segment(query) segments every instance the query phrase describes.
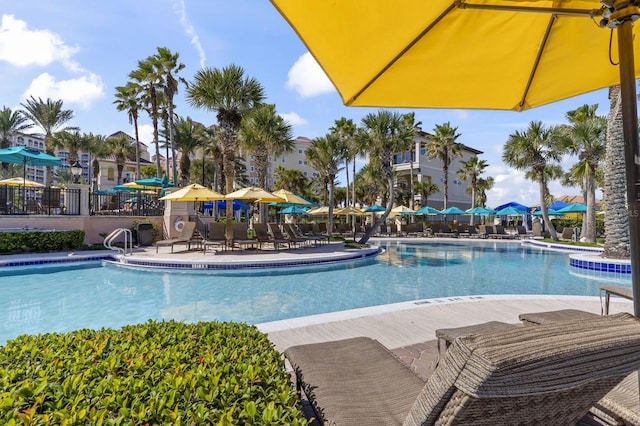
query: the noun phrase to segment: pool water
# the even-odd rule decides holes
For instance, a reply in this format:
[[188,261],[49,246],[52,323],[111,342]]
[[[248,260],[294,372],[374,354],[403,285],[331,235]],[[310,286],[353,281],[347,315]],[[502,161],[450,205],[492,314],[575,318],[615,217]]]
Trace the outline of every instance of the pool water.
[[603,274],[594,279],[574,274],[569,265],[568,254],[523,247],[516,243],[505,244],[488,242],[412,244],[406,241],[385,243],[385,252],[374,259],[352,262],[342,265],[213,274],[132,270],[98,263],[85,263],[64,267],[42,267],[5,272],[0,279],[0,343],[24,333],[63,332],[80,328],[118,327],[150,320],[173,319],[188,322],[217,320],[257,323],[322,313],[421,299],[469,295],[520,294],[597,295],[599,285],[608,280],[630,284],[630,279]]

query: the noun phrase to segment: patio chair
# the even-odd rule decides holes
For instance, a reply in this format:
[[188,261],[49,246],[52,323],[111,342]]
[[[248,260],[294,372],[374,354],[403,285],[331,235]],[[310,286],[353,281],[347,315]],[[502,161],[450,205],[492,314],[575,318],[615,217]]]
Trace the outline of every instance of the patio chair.
[[233,241],[232,244],[232,249],[237,246],[241,249],[248,246],[254,247],[258,242],[256,239],[252,239],[248,238],[247,233],[247,224],[240,222],[231,224],[232,228]]
[[442,225],[441,223],[440,231],[434,234],[437,237],[441,237],[456,238],[458,237],[458,233],[450,229],[448,225],[443,223]]
[[306,238],[308,240],[313,242],[315,246],[329,240],[325,236],[321,235],[317,235],[312,232],[307,224],[296,224],[291,226],[298,237],[302,238]]
[[167,246],[171,247],[171,253],[173,253],[174,246],[177,245],[182,244],[186,245],[189,250],[190,246],[193,240],[196,228],[196,222],[185,222],[180,233],[178,237],[157,241],[155,245],[156,249],[156,253],[158,253],[158,248],[162,246]]
[[218,246],[222,248],[222,252],[226,250],[225,224],[220,222],[208,222],[208,229],[206,237],[202,242],[203,250],[203,254],[206,254],[207,248],[213,246]]
[[276,238],[270,235],[269,234],[268,228],[267,224],[263,223],[254,223],[253,227],[256,234],[256,238],[261,250],[263,243],[272,244],[275,250],[278,252],[280,245],[287,245],[290,249],[291,243],[289,240]]
[[304,244],[308,244],[310,240],[307,240],[309,239],[303,237],[299,237],[295,232],[290,224],[286,223],[282,224],[282,228],[286,235],[285,239],[286,238],[292,243],[297,244],[300,246]]
[[325,424],[338,425],[366,424],[371,425],[431,425],[435,424],[486,425],[518,424],[523,425],[574,425],[624,378],[640,367],[640,321],[629,314],[618,314],[585,320],[557,322],[531,327],[513,327],[505,330],[456,338],[433,373],[425,383],[393,354],[377,341],[364,337],[290,347],[284,352],[294,369],[298,390],[304,390],[318,419]]
[[516,236],[506,232],[505,228],[501,225],[494,225],[494,236],[495,238],[506,239],[514,239],[518,237]]

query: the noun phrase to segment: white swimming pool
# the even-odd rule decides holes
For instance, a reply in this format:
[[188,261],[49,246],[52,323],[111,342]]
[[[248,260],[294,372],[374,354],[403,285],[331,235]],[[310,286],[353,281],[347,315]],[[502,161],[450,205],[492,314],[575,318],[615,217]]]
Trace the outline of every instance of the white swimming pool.
[[497,243],[489,241],[416,243],[409,240],[384,243],[386,252],[374,259],[356,261],[338,265],[259,271],[201,274],[133,270],[87,262],[67,266],[45,267],[5,271],[0,280],[0,344],[24,333],[63,332],[80,328],[118,327],[150,320],[174,319],[189,322],[217,320],[258,323],[296,317],[406,301],[455,296],[506,294],[597,295],[598,286],[607,281],[630,285],[630,278],[602,273],[596,279],[576,274],[569,266],[568,254],[523,247],[518,243]]

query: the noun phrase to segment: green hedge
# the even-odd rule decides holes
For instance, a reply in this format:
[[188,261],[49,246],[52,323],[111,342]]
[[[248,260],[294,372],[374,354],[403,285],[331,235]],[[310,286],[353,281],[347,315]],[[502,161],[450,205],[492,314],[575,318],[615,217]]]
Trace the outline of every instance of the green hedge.
[[12,254],[28,252],[47,252],[77,250],[82,248],[86,234],[81,230],[71,230],[69,231],[36,231],[0,232],[0,254]]
[[254,327],[243,324],[214,322],[191,324],[151,321],[146,324],[127,326],[120,330],[80,330],[64,334],[48,334],[36,336],[21,336],[0,347],[0,425],[30,424],[96,425],[308,425],[301,411],[282,358],[267,338]]

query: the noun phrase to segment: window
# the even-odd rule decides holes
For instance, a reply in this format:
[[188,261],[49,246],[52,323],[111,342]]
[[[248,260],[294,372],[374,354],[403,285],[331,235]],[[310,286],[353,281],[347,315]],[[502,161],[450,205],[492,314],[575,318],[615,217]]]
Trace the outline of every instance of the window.
[[305,171],[303,174],[305,177],[309,174]]
[[302,165],[302,160],[298,160],[298,164],[301,165]]
[[115,173],[113,168],[108,168],[107,173],[107,179],[111,181],[113,181],[115,178]]
[[255,170],[254,166],[251,166],[250,169],[251,172],[254,172]]
[[298,152],[298,154],[302,154],[302,149],[299,149]]
[[304,164],[304,165],[308,165],[308,163],[305,159]]

